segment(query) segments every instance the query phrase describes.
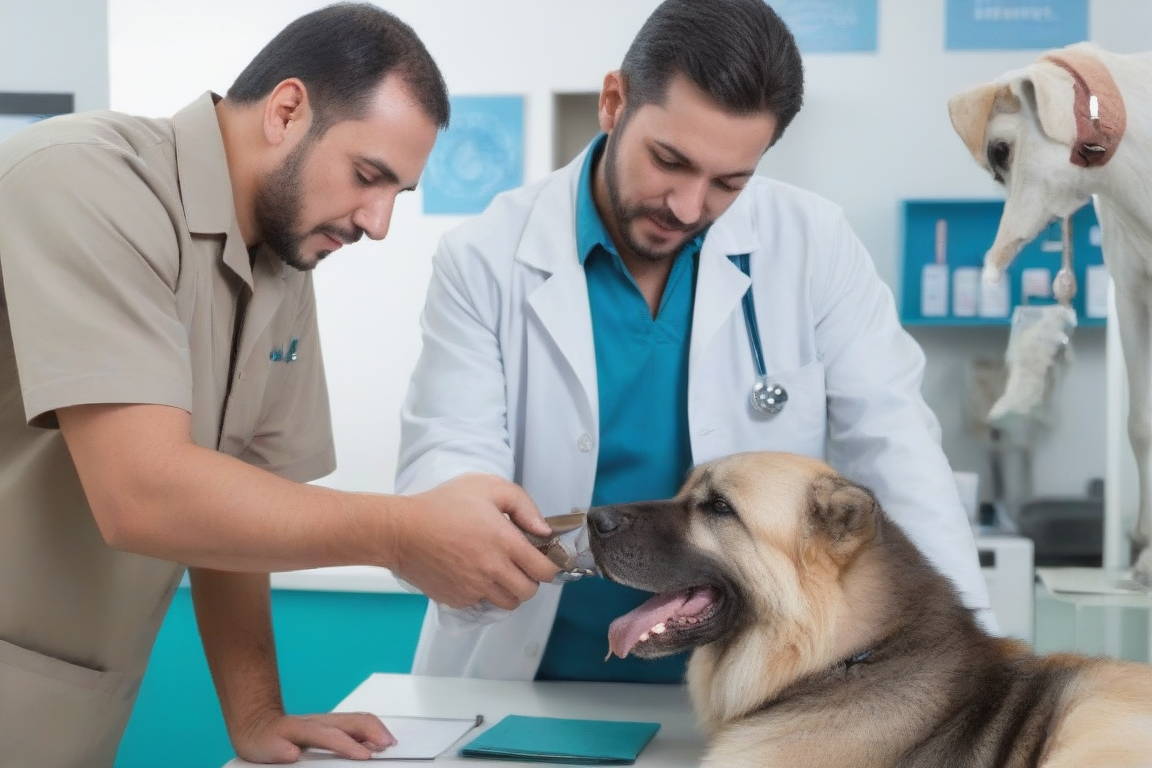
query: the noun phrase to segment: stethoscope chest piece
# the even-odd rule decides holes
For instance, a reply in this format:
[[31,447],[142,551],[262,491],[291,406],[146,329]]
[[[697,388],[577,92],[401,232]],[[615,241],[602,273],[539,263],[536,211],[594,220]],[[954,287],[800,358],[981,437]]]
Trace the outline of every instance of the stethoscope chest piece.
[[780,385],[771,381],[767,377],[763,377],[754,384],[751,394],[751,404],[754,410],[763,415],[772,416],[781,412],[788,399],[787,391]]

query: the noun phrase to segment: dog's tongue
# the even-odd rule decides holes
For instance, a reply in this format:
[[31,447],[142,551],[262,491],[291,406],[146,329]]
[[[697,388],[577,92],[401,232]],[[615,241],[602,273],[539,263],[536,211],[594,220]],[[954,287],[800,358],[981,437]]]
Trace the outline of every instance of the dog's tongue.
[[614,620],[609,627],[610,652],[621,658],[625,658],[639,641],[640,637],[654,626],[680,616],[692,616],[701,613],[714,599],[711,588],[695,588],[687,590],[657,594],[632,611]]

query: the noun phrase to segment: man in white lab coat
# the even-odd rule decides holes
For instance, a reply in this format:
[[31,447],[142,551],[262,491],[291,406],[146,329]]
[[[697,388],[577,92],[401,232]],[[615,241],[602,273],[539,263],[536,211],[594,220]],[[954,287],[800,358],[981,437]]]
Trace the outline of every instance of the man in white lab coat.
[[[802,63],[791,33],[763,0],[666,0],[644,24],[618,71],[606,75],[598,109],[603,134],[574,162],[535,184],[499,196],[484,214],[447,234],[439,245],[423,319],[424,347],[404,406],[398,492],[420,492],[470,470],[495,474],[520,482],[547,516],[586,506],[672,496],[691,465],[736,452],[773,449],[827,458],[845,475],[869,488],[989,626],[992,621],[972,535],[939,441],[939,426],[920,395],[924,355],[898,322],[893,299],[838,207],[812,194],[753,174],[758,163],[801,107]],[[683,678],[684,658],[605,660],[608,623],[648,596],[599,578],[564,585],[549,584],[510,614],[483,604],[463,611],[430,604],[413,667],[415,673],[505,679],[562,679],[678,682]],[[752,407],[752,386],[765,375],[788,399],[774,415]]]

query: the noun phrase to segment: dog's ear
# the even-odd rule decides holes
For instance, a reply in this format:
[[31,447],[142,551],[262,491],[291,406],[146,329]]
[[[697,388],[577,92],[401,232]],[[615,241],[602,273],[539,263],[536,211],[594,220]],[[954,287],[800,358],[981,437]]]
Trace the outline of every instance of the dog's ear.
[[839,476],[833,475],[822,475],[813,481],[810,492],[810,512],[813,529],[829,541],[834,552],[843,557],[848,557],[858,550],[860,546],[873,538],[878,531],[881,509],[879,504],[871,492]]
[[1034,93],[1036,114],[1042,131],[1049,139],[1071,147],[1077,141],[1077,126],[1075,112],[1075,88],[1072,76],[1066,70],[1051,62],[1042,60],[1029,65],[1026,69],[1031,86]]
[[998,90],[995,84],[989,83],[973,87],[952,97],[948,103],[949,114],[954,127],[976,161],[983,167],[987,167],[988,163],[984,143],[986,127],[992,113]]

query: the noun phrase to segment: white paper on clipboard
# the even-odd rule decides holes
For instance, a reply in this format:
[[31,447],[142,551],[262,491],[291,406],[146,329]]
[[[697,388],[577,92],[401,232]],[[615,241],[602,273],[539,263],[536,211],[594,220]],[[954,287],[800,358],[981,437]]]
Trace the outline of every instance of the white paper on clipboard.
[[[471,719],[416,717],[384,715],[377,715],[396,739],[398,744],[372,756],[371,761],[408,760],[433,760],[483,722],[481,715]],[[352,765],[364,765],[363,761],[345,759],[327,750],[307,749],[300,756],[298,763],[314,768],[346,768]],[[231,766],[256,766],[248,762],[236,759]]]

